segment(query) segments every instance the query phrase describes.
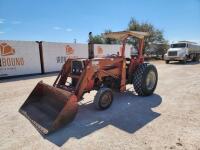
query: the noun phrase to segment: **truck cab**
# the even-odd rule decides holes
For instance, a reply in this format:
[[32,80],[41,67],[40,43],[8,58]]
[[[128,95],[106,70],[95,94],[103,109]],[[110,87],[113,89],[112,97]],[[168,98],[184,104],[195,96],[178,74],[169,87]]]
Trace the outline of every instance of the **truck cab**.
[[170,45],[170,47],[167,52],[164,56],[164,58],[167,64],[168,63],[171,61],[180,61],[185,62],[187,58],[188,54],[188,44],[185,42],[177,42],[179,43],[174,43]]

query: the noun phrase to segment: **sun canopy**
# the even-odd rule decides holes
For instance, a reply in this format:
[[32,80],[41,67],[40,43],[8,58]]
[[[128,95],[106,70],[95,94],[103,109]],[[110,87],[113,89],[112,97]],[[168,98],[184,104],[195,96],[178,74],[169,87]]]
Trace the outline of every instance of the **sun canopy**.
[[121,31],[119,32],[113,32],[105,33],[104,36],[105,38],[109,38],[113,39],[122,40],[129,37],[136,37],[140,39],[142,39],[146,36],[149,36],[149,33],[147,32],[131,31]]

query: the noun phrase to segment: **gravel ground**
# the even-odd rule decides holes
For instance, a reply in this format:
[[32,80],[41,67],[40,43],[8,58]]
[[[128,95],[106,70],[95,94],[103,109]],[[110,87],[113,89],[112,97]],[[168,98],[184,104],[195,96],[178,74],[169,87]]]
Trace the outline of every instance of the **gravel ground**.
[[42,137],[26,118],[17,111],[39,80],[43,80],[45,83],[52,84],[56,77],[56,74],[52,74],[40,76],[24,77],[4,80],[0,80],[0,149],[60,149],[80,150],[99,149],[135,149],[140,150],[149,149],[177,149],[200,150],[200,64],[194,63],[190,63],[183,65],[178,63],[168,64],[164,64],[161,60],[153,62],[158,70],[159,79],[157,88],[154,95],[147,97],[139,97],[135,95],[131,85],[127,85],[128,91],[124,93],[115,93],[114,98],[114,102],[111,108],[105,111],[98,111],[93,107],[92,101],[96,91],[84,95],[84,99],[80,104],[78,113],[75,119],[72,123],[58,131],[46,137]]

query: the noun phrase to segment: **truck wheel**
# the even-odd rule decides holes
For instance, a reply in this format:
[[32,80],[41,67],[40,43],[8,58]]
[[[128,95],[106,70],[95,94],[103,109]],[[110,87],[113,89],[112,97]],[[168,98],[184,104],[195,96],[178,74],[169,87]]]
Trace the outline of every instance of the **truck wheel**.
[[109,88],[103,88],[99,89],[94,99],[94,104],[96,108],[102,110],[106,109],[110,107],[113,101],[113,94],[111,89]]
[[181,60],[182,65],[183,64],[186,64],[187,62],[187,60],[185,59],[183,60]]
[[195,62],[196,60],[196,56],[192,58],[192,62]]
[[198,54],[192,58],[192,61],[195,62],[199,62],[199,55]]
[[139,96],[147,96],[153,94],[154,91],[157,85],[158,76],[156,67],[153,65],[151,64],[146,63],[139,65],[137,69],[134,74],[133,79],[133,85],[136,92]]
[[195,60],[197,62],[199,62],[200,56],[200,55],[196,55]]
[[170,64],[168,63],[171,61],[167,60],[165,62],[166,64]]

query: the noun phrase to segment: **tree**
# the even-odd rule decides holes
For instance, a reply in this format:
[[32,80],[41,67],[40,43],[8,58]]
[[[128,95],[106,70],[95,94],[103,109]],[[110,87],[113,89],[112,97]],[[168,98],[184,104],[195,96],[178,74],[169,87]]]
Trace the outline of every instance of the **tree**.
[[104,44],[104,40],[101,35],[93,35],[95,36],[91,36],[91,39],[94,44]]
[[109,29],[105,30],[105,32],[103,34],[99,35],[97,35],[91,36],[91,40],[92,40],[94,44],[119,44],[120,42],[114,39],[106,38],[102,35],[104,34],[105,33],[113,32]]
[[[146,22],[144,23],[139,23],[136,19],[132,18],[131,19],[128,25],[128,29],[126,30],[133,31],[137,31],[148,32],[149,34],[149,36],[145,38],[145,43],[144,52],[148,49],[150,48],[150,44],[155,43],[163,43],[163,48],[165,48],[168,42],[168,41],[165,40],[163,36],[163,31],[160,30],[155,28],[152,24]],[[127,42],[130,44],[136,45],[137,44],[137,40],[135,39],[131,39]]]
[[[162,48],[161,46],[159,47],[162,52],[164,48],[165,50],[166,48],[168,43],[169,42],[165,40],[163,35],[163,31],[160,30],[155,28],[152,24],[146,22],[142,23],[139,23],[136,19],[132,18],[131,18],[128,24],[128,28],[125,30],[132,31],[137,31],[148,32],[150,34],[147,38],[146,36],[144,43],[145,42],[144,52],[146,52],[149,48],[150,50],[150,45],[153,44],[158,43],[162,43]],[[120,44],[120,41],[114,39],[106,38],[105,38],[102,33],[101,35],[96,35],[91,37],[93,43],[98,44]],[[136,38],[132,38],[127,41],[127,42],[136,46],[137,47],[138,40]],[[105,30],[105,33],[113,32],[109,29]]]
[[[102,36],[104,40],[104,44],[120,44],[120,41],[114,39],[108,38],[104,38],[103,35]],[[107,31],[106,29],[104,33],[109,33],[113,31],[109,29],[107,29]]]
[[157,57],[158,58],[161,56],[163,60],[164,56],[164,55],[167,51],[167,50],[169,47],[168,43],[152,43],[154,44],[150,44],[150,48],[146,51],[146,55],[147,54],[152,56],[153,55]]

